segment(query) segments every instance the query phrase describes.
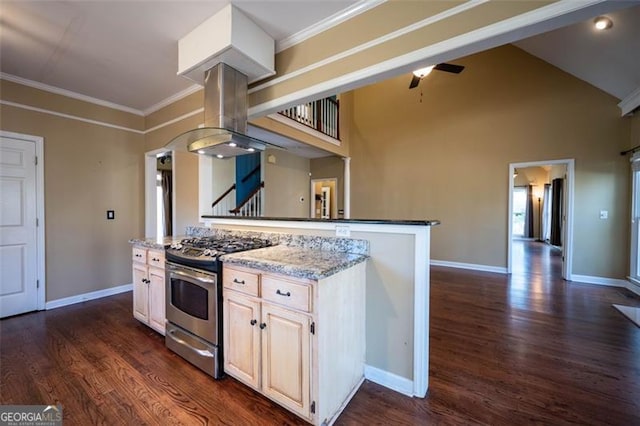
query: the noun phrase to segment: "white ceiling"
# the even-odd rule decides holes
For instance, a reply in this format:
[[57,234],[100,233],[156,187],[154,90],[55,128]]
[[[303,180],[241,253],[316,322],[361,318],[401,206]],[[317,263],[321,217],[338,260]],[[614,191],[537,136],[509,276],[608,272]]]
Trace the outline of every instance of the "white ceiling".
[[[15,76],[110,102],[140,111],[145,111],[164,100],[193,86],[191,81],[177,75],[178,41],[202,22],[227,5],[229,1],[14,1],[1,0],[0,5],[0,71]],[[323,1],[315,0],[277,1],[233,0],[234,4],[276,40],[280,41],[356,3],[356,0]]]
[[518,47],[593,85],[622,101],[640,87],[640,2],[627,2],[636,6],[605,14],[613,20],[613,27],[604,31],[597,31],[594,27],[592,19],[542,34],[514,43]]
[[[116,104],[141,113],[148,113],[167,99],[193,89],[191,81],[177,75],[177,41],[199,24],[226,5],[229,1],[163,1],[159,0],[85,1],[0,1],[0,72]],[[640,86],[640,1],[611,2],[613,9],[623,5],[636,7],[608,14],[615,22],[611,30],[596,34],[591,28],[592,19],[518,42],[519,47],[613,95],[622,100]],[[303,0],[263,1],[232,0],[236,5],[282,45],[292,36],[319,22],[361,6],[363,1],[349,0]]]

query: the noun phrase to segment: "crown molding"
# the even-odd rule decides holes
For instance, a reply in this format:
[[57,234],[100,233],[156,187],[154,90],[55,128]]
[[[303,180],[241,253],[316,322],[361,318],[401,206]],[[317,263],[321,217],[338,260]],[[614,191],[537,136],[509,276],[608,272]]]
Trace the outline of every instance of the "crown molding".
[[640,106],[640,86],[638,88],[622,100],[618,105],[621,110],[621,115],[624,116],[631,113]]
[[198,84],[194,84],[186,89],[176,93],[153,105],[149,107],[142,111],[145,116],[147,116],[159,110],[192,94],[204,88]]
[[9,74],[0,72],[0,79],[9,81],[37,89],[60,95],[82,101],[118,110],[140,116],[144,116],[143,111],[121,105],[107,101],[63,89],[53,86],[16,76]]
[[358,15],[376,7],[386,2],[388,0],[361,0],[351,6],[332,15],[294,34],[276,42],[276,47],[275,52],[278,53],[306,40],[346,21],[353,18]]

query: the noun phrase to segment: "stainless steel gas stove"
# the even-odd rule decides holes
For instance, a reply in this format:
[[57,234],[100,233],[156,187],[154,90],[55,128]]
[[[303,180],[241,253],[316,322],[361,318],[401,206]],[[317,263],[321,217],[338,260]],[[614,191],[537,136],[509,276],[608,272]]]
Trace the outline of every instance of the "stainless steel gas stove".
[[256,238],[218,237],[198,237],[185,239],[171,245],[166,251],[166,313],[167,323],[165,339],[166,346],[199,368],[216,378],[222,377],[222,271],[220,255],[271,246],[271,241]]

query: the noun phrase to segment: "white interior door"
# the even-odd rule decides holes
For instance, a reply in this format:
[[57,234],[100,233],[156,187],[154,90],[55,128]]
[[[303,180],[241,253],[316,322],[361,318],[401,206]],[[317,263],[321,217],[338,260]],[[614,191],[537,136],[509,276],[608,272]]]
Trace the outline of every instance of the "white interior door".
[[0,318],[36,310],[38,308],[37,265],[36,190],[36,143],[2,136],[0,140],[0,306]]

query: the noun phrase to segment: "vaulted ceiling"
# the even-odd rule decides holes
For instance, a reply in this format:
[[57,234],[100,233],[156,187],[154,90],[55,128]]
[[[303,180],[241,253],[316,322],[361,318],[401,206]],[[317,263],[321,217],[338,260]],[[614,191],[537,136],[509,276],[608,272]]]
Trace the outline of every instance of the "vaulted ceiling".
[[[194,90],[193,83],[177,75],[177,42],[200,23],[224,7],[229,1],[11,1],[3,0],[0,4],[0,68],[3,78],[34,84],[40,84],[115,104],[127,110],[141,114],[149,113],[165,101]],[[520,41],[515,45],[622,100],[631,96],[640,88],[640,12],[639,1],[608,2],[614,24],[610,30],[598,33],[592,30],[593,18]],[[276,40],[276,51],[379,4],[383,0],[367,1],[341,0],[330,1],[312,0],[256,1],[232,0],[234,4]]]

